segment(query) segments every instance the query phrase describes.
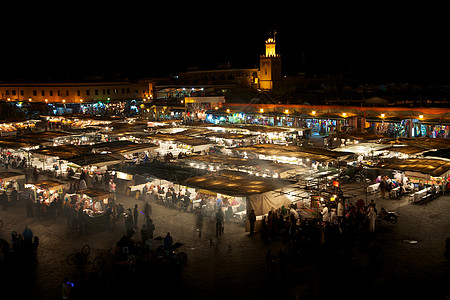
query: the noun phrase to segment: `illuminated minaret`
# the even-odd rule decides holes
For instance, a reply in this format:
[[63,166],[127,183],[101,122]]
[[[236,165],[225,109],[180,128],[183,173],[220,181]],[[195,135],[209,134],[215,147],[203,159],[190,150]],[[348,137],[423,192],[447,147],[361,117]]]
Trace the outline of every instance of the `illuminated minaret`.
[[275,30],[273,37],[270,37],[265,41],[266,49],[265,55],[260,55],[260,64],[259,77],[260,89],[265,90],[272,90],[274,87],[274,82],[281,80],[281,59],[280,55],[276,54],[276,43],[275,38],[276,32]]

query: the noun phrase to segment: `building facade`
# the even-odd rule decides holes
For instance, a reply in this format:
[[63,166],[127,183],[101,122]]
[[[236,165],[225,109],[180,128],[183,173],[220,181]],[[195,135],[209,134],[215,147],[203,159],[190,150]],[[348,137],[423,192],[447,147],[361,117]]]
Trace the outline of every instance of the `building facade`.
[[124,81],[122,82],[98,82],[76,83],[34,83],[0,84],[0,100],[5,101],[21,101],[55,103],[84,103],[100,101],[117,100],[142,100],[153,99],[153,82],[149,81],[132,82]]

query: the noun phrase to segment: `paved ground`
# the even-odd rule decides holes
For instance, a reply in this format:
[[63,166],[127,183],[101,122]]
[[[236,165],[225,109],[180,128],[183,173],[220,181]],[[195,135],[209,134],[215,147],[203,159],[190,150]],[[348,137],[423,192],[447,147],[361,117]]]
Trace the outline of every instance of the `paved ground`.
[[[153,295],[162,288],[168,296],[192,296],[209,299],[215,295],[216,299],[235,298],[255,299],[260,298],[315,299],[328,298],[337,294],[355,298],[363,293],[365,298],[385,295],[384,289],[393,288],[396,296],[412,296],[424,293],[434,299],[440,299],[447,293],[448,281],[446,261],[443,255],[445,238],[450,236],[450,196],[443,196],[425,205],[408,204],[407,200],[382,200],[376,195],[370,195],[367,199],[375,199],[378,206],[383,205],[388,209],[396,211],[401,215],[396,225],[381,223],[375,238],[362,237],[356,242],[354,259],[349,262],[334,262],[325,252],[301,253],[302,263],[295,263],[296,257],[288,256],[285,277],[278,271],[269,280],[266,265],[266,254],[269,249],[277,253],[279,249],[287,249],[287,244],[280,239],[267,243],[263,242],[260,235],[249,236],[239,224],[226,224],[224,237],[215,237],[214,224],[191,213],[181,212],[153,203],[153,218],[156,228],[155,235],[164,236],[169,230],[176,241],[184,243],[182,250],[188,253],[188,262],[180,276],[163,274],[158,279],[125,284],[117,287],[117,291],[129,290],[131,295],[143,292]],[[77,269],[67,266],[65,260],[68,254],[88,243],[91,247],[92,255],[115,244],[125,231],[125,225],[119,222],[114,230],[81,234],[77,231],[68,229],[65,218],[58,218],[54,221],[27,219],[24,204],[0,212],[4,225],[0,232],[0,237],[10,241],[10,234],[13,229],[21,233],[26,224],[40,237],[41,243],[38,252],[36,266],[19,265],[18,277],[14,279],[18,293],[29,290],[33,299],[59,299],[61,295],[61,282],[63,277],[77,275]],[[363,184],[353,184],[342,187],[346,193],[355,192],[354,202],[363,195]],[[118,196],[125,207],[133,207],[136,202],[142,210],[142,202],[130,197]],[[407,241],[418,241],[413,245]],[[168,285],[158,285],[165,281]]]

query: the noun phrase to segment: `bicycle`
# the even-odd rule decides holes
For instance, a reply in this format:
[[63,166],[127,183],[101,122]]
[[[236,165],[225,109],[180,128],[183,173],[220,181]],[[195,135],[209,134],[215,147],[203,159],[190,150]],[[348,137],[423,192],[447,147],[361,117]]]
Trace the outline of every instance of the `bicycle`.
[[90,246],[86,244],[81,248],[81,252],[72,253],[67,256],[66,261],[68,265],[76,265],[80,266],[83,265],[87,265],[91,263],[92,262],[88,261],[88,256],[90,252]]
[[113,249],[113,247],[110,248],[101,252],[100,255],[96,256],[93,260],[93,269],[96,270],[100,270],[105,269],[107,265],[113,262],[115,258],[114,254],[112,253]]

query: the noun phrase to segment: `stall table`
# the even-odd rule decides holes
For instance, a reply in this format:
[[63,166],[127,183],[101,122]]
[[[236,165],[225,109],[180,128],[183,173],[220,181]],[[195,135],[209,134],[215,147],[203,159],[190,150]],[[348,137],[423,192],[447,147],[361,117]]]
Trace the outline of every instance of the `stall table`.
[[367,192],[373,194],[377,192],[379,188],[380,184],[381,183],[374,183],[376,184],[369,185],[367,188]]

